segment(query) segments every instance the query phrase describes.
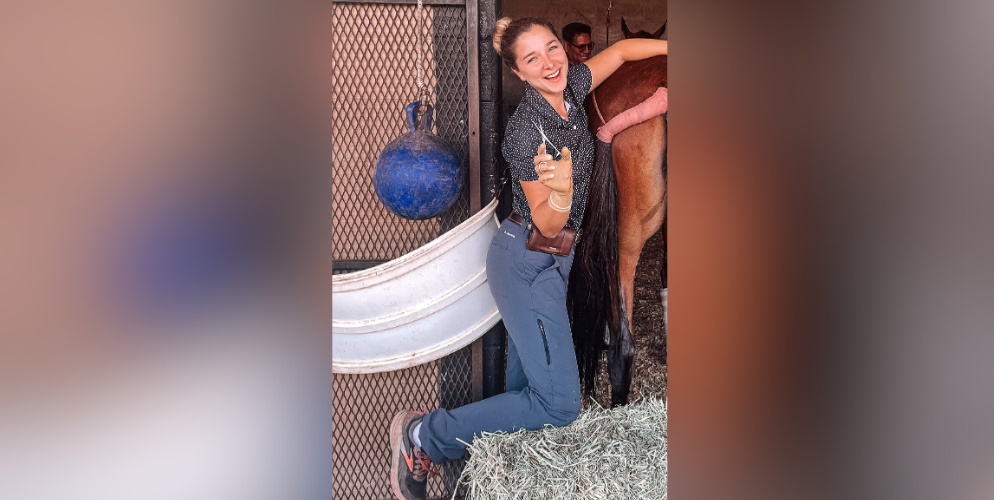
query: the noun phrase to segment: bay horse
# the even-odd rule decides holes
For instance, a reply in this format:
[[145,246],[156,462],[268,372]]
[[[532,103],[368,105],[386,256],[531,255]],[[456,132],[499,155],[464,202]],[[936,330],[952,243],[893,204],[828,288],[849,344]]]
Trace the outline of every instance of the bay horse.
[[658,39],[665,33],[667,21],[656,31],[652,33],[650,33],[644,30],[640,30],[636,32],[631,32],[627,26],[623,16],[621,19],[621,31],[626,39],[637,38]]
[[[633,363],[635,351],[630,332],[633,304],[633,288],[636,268],[644,243],[658,231],[662,231],[664,240],[661,279],[663,287],[667,288],[667,227],[666,222],[667,124],[665,113],[635,125],[616,135],[609,148],[595,141],[595,161],[581,233],[576,249],[575,264],[571,269],[567,300],[578,363],[585,394],[592,394],[601,353],[606,347],[613,406],[625,404],[631,387]],[[641,61],[625,63],[588,97],[586,105],[591,132],[596,134],[603,122],[646,100],[660,87],[667,87],[667,56],[658,56]],[[609,339],[605,345],[605,330]]]

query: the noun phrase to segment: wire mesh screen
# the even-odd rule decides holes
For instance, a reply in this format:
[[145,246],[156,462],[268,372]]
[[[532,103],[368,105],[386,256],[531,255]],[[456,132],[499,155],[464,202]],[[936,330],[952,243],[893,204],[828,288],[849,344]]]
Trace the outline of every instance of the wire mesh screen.
[[[376,3],[345,3],[335,0],[332,7],[332,246],[333,275],[340,274],[397,258],[424,245],[469,217],[468,167],[469,163],[466,11],[463,5],[424,6],[422,27],[415,5]],[[333,480],[332,499],[393,499],[389,483],[390,459],[388,424],[397,410],[455,408],[472,402],[473,360],[470,346],[436,361],[408,369],[376,374],[333,374]],[[381,148],[406,131],[404,111],[407,104],[417,100],[418,67],[423,68],[423,80],[429,86],[434,113],[434,132],[453,146],[463,162],[467,180],[455,205],[439,217],[424,221],[410,221],[392,214],[379,201],[373,189],[374,166]],[[428,498],[449,498],[465,459],[445,462],[440,475],[429,480]]]
[[[468,126],[466,13],[464,6],[424,6],[422,30],[415,5],[348,3],[332,3],[332,253],[333,269],[358,269],[396,258],[418,248],[469,217],[468,158]],[[452,145],[462,159],[467,181],[456,204],[440,217],[424,221],[406,220],[391,213],[378,201],[372,182],[375,164],[380,150],[406,130],[404,111],[407,104],[417,100],[417,66],[423,67],[423,78],[429,87],[434,108],[434,132]]]
[[[430,410],[437,408],[452,409],[472,402],[471,382],[472,364],[471,348],[467,347],[437,361],[411,368],[386,373],[349,375],[333,374],[333,500],[372,499],[383,500],[394,499],[389,482],[390,468],[389,424],[396,411],[419,409],[424,405]],[[428,499],[451,498],[452,490],[465,463],[465,458],[444,462],[440,475],[428,480]],[[458,498],[465,494],[459,490]]]

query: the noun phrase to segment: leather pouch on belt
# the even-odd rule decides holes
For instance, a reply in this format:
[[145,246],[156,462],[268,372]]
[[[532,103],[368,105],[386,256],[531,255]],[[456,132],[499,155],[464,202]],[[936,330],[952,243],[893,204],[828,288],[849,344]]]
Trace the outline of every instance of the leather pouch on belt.
[[560,256],[568,256],[572,249],[576,234],[576,230],[563,227],[554,237],[550,238],[546,237],[532,224],[527,241],[526,248],[529,250],[537,251]]

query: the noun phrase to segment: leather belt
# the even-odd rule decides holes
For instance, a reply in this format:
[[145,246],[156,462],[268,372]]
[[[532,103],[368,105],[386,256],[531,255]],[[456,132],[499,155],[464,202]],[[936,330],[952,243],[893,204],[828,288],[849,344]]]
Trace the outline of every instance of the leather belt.
[[516,224],[520,226],[523,226],[524,222],[524,220],[522,216],[518,213],[516,211],[512,211],[508,218],[510,220]]

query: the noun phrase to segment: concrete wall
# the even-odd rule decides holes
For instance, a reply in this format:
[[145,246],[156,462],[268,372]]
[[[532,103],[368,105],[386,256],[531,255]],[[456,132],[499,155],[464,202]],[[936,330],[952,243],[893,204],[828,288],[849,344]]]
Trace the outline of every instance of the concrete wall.
[[[659,28],[667,19],[667,0],[611,0],[611,21],[606,44],[605,37],[608,2],[604,0],[502,0],[502,14],[515,19],[524,16],[544,17],[551,21],[559,34],[563,26],[572,22],[581,22],[590,25],[592,29],[592,39],[596,44],[595,53],[624,38],[620,28],[622,16],[631,31],[645,30],[651,32]],[[523,83],[505,65],[503,76],[504,99],[511,105],[516,105],[523,95]],[[667,39],[667,33],[662,38]]]

